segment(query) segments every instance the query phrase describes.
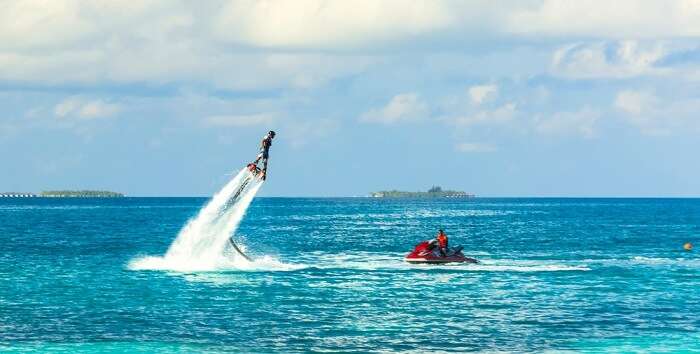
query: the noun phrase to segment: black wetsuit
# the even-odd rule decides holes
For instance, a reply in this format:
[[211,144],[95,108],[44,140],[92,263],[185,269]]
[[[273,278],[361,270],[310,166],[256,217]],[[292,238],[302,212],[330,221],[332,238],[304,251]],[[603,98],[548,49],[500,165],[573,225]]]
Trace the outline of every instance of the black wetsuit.
[[268,136],[266,136],[262,141],[260,154],[261,154],[263,159],[267,160],[269,157],[269,150],[271,146],[272,142],[272,138]]
[[272,144],[272,137],[269,135],[265,135],[261,143],[260,152],[257,157],[254,163],[257,164],[262,158],[263,162],[263,171],[266,171],[267,167],[267,163],[269,158],[269,150]]

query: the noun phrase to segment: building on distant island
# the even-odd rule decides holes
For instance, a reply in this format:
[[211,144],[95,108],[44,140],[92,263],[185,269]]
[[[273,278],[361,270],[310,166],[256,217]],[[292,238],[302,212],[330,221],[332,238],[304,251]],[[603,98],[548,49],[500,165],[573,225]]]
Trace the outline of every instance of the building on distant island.
[[37,195],[32,193],[26,193],[10,192],[6,192],[4,193],[0,193],[0,198],[26,198],[37,197]]
[[370,193],[370,197],[381,198],[475,198],[475,194],[469,194],[463,191],[445,190],[438,186],[434,186],[426,192],[410,192],[393,190],[389,191],[379,191]]
[[66,190],[60,191],[45,191],[41,192],[40,197],[58,197],[89,198],[106,198],[125,197],[122,193],[107,191],[83,190],[76,191]]

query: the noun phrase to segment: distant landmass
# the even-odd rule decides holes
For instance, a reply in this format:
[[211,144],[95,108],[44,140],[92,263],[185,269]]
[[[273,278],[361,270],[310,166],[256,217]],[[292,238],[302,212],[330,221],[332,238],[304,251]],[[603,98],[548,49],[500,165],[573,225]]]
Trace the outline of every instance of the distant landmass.
[[109,191],[85,190],[71,191],[73,190],[61,190],[59,191],[45,191],[41,192],[39,196],[44,197],[67,197],[90,198],[106,198],[125,197],[122,193],[113,192]]
[[0,198],[23,198],[46,197],[64,197],[87,198],[107,198],[124,197],[124,195],[120,193],[108,191],[84,190],[79,190],[75,191],[71,190],[61,190],[59,191],[44,191],[38,194],[26,192],[0,192]]
[[474,198],[475,194],[469,194],[463,191],[445,190],[438,186],[434,186],[426,192],[412,192],[392,190],[390,191],[379,191],[370,193],[370,197],[381,198]]

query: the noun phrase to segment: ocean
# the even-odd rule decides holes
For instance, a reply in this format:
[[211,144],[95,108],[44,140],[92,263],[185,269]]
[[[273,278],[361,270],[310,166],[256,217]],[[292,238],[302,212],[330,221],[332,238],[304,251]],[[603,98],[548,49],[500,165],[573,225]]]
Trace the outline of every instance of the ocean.
[[[148,267],[150,258],[163,256],[186,223],[207,203],[207,198],[124,198],[114,199],[0,199],[0,351],[15,352],[326,352],[350,351],[361,352],[581,352],[700,351],[700,249],[683,251],[684,242],[700,243],[700,199],[517,199],[413,200],[358,198],[254,198],[233,237],[256,262],[252,265],[190,270]],[[445,229],[452,245],[464,245],[464,253],[480,260],[480,264],[435,266],[406,264],[402,259],[419,241],[432,238],[439,227]]]

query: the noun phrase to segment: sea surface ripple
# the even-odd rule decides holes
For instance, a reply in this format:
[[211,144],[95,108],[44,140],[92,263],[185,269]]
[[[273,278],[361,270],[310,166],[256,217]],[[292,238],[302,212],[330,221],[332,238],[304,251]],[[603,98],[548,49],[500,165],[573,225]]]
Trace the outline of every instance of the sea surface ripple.
[[[259,263],[254,267],[213,269],[209,271],[185,272],[134,267],[134,259],[163,254],[186,222],[207,202],[205,198],[35,199],[0,199],[0,351],[72,352],[319,352],[480,351],[497,352],[568,351],[700,351],[700,255],[682,250],[682,244],[691,240],[700,246],[700,199],[535,199],[399,200],[362,198],[317,199],[311,198],[255,198],[235,237]],[[432,237],[438,228],[445,228],[453,245],[464,245],[465,253],[481,260],[478,265],[420,266],[407,264],[401,259],[417,242]]]

